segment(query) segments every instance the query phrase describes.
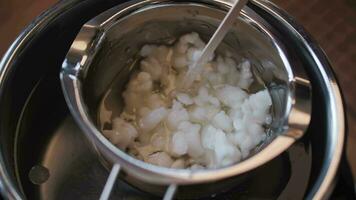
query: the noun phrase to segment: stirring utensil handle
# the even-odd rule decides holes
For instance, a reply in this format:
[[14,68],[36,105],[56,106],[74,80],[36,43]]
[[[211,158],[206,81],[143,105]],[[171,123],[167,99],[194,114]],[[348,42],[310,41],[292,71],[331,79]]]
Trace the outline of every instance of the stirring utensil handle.
[[108,200],[110,196],[111,192],[116,180],[121,168],[119,164],[114,164],[114,166],[113,166],[109,176],[102,192],[100,198],[100,200]]
[[184,88],[188,88],[193,82],[196,77],[196,76],[200,74],[203,68],[203,64],[207,62],[213,55],[214,52],[225,36],[228,32],[238,16],[243,7],[247,4],[248,0],[237,0],[223,20],[211,38],[208,43],[204,48],[201,55],[197,61],[190,67],[186,75],[184,84]]
[[177,190],[177,187],[179,187],[175,184],[170,184],[172,185],[169,185],[167,190],[163,198],[163,200],[173,200],[175,194]]
[[224,38],[227,33],[228,32],[238,16],[243,7],[247,4],[248,0],[237,0],[236,2],[225,17],[212,37],[209,41],[207,45],[206,45],[200,58],[200,61],[209,59],[211,57],[218,46]]

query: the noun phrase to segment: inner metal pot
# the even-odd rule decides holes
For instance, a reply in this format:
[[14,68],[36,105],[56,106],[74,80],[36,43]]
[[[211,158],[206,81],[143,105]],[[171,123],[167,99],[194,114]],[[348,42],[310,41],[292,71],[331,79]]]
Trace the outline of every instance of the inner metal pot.
[[[284,45],[275,37],[276,31],[262,18],[246,6],[242,13],[218,50],[231,49],[237,61],[243,57],[251,60],[253,64],[253,71],[258,80],[267,87],[271,95],[273,103],[273,120],[268,138],[262,145],[257,148],[251,157],[235,165],[217,169],[197,170],[171,169],[155,166],[133,158],[110,143],[100,132],[100,119],[98,111],[101,100],[112,85],[116,87],[111,98],[119,102],[121,94],[130,74],[134,68],[138,51],[146,43],[169,43],[183,34],[195,31],[206,41],[210,38],[232,2],[212,1],[186,2],[158,1],[135,1],[115,7],[99,15],[84,25],[73,43],[62,67],[61,77],[62,85],[67,102],[76,121],[103,157],[110,162],[119,164],[129,176],[150,183],[167,185],[172,183],[181,185],[203,183],[220,180],[242,174],[263,164],[285,151],[295,140],[301,137],[308,126],[310,120],[311,98],[309,82],[300,63],[296,60],[289,60],[290,53],[285,51]],[[119,104],[115,109],[119,110],[124,106]],[[115,105],[106,105],[112,109]]]

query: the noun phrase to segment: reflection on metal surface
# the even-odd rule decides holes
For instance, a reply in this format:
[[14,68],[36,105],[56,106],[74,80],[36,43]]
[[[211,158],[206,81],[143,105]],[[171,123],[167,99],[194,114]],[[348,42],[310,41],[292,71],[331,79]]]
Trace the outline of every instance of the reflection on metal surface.
[[[43,159],[43,165],[48,167],[51,171],[51,177],[46,184],[41,187],[41,199],[54,199],[56,194],[60,191],[55,191],[59,189],[57,185],[62,185],[69,181],[68,173],[78,173],[78,171],[74,171],[70,172],[69,169],[73,169],[73,164],[76,162],[80,162],[80,160],[84,158],[77,157],[80,155],[85,157],[86,151],[91,151],[87,148],[85,148],[86,142],[80,136],[80,131],[74,123],[70,119],[66,119],[59,128],[59,129],[54,132],[54,136],[51,140],[49,144]],[[73,152],[77,152],[74,155]]]
[[76,51],[82,51],[86,50],[87,46],[87,45],[86,41],[75,41],[72,46],[71,48]]

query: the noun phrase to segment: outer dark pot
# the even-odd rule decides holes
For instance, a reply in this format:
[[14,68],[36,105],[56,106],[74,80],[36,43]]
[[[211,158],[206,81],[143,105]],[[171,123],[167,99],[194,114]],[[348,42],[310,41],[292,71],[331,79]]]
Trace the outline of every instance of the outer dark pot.
[[[104,0],[100,1],[90,0],[81,1],[74,0],[59,3],[35,20],[18,38],[10,48],[0,63],[0,145],[1,150],[0,159],[0,185],[1,191],[5,198],[13,199],[34,198],[50,199],[57,198],[94,199],[98,197],[105,181],[107,173],[100,165],[95,156],[88,148],[77,128],[70,117],[60,89],[60,84],[58,78],[59,70],[67,51],[80,28],[88,19],[121,2],[116,0]],[[280,33],[280,39],[289,45],[290,51],[294,52],[302,62],[311,80],[313,91],[313,103],[312,122],[305,136],[285,153],[256,171],[254,177],[247,183],[239,185],[239,189],[233,194],[221,194],[228,198],[246,197],[265,198],[318,198],[328,197],[333,188],[337,170],[342,155],[345,130],[344,110],[340,92],[327,59],[316,43],[313,42],[305,31],[283,12],[270,3],[263,1],[252,1],[249,6],[270,21]],[[28,177],[34,166],[41,164],[49,170],[50,178],[42,184],[38,185],[33,184],[34,180]],[[123,190],[130,187],[121,182],[118,190],[112,195],[122,197],[133,194],[124,194]],[[263,180],[269,187],[265,186],[261,187]],[[135,192],[139,196],[143,193]]]

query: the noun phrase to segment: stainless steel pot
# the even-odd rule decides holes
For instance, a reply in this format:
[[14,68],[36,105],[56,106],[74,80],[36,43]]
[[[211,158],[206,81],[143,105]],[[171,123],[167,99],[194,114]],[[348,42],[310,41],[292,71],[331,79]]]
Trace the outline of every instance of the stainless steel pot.
[[[78,30],[80,24],[97,14],[99,9],[92,16],[85,19],[78,20],[73,20],[74,8],[86,8],[90,7],[94,13],[93,5],[98,6],[93,0],[81,3],[77,2],[67,4],[63,4],[58,7],[51,13],[47,13],[46,17],[28,32],[23,35],[14,46],[16,47],[9,50],[2,62],[1,75],[1,97],[0,101],[2,108],[6,105],[7,109],[1,109],[1,114],[2,160],[1,171],[2,185],[7,195],[22,195],[17,184],[19,179],[14,177],[16,173],[19,178],[22,173],[28,173],[24,169],[20,162],[14,163],[13,152],[14,148],[19,153],[22,147],[18,145],[21,140],[14,144],[15,138],[15,128],[25,101],[33,87],[41,75],[47,74],[51,71],[57,71],[60,62],[59,58],[63,59],[64,53],[76,32],[64,33],[66,39],[65,41],[50,43],[63,47],[59,50],[55,52],[59,55],[51,54],[54,61],[46,63],[55,66],[53,70],[49,70],[43,66],[39,66],[31,69],[25,67],[24,63],[37,63],[30,59],[31,53],[39,58],[45,52],[45,48],[41,46],[36,48],[36,44],[46,45],[43,39],[34,40],[34,32],[39,39],[43,35],[51,35],[54,40],[56,38],[51,31],[49,23],[64,25],[60,21],[66,20],[78,26],[69,27]],[[335,176],[337,166],[340,158],[342,146],[344,127],[342,104],[337,86],[334,80],[325,57],[320,50],[311,43],[303,31],[282,14],[278,9],[266,2],[253,2],[250,6],[260,14],[270,20],[269,22],[281,33],[279,37],[283,38],[284,41],[292,43],[297,56],[302,60],[310,77],[312,77],[313,88],[320,88],[313,97],[315,102],[320,99],[325,101],[313,104],[313,110],[318,110],[318,112],[313,112],[311,132],[310,137],[326,135],[321,146],[324,147],[317,154],[322,155],[319,159],[313,156],[313,171],[316,175],[311,180],[308,197],[314,196],[319,197],[326,195],[330,188],[332,180]],[[36,71],[33,77],[24,77],[23,73],[18,73],[19,71],[26,72]],[[21,185],[27,192],[29,187],[25,183],[26,176],[23,177]],[[30,49],[44,49],[41,53],[36,54],[35,51],[27,51]],[[114,4],[114,1],[106,4],[107,8]],[[71,20],[62,16],[66,14],[72,17]],[[19,93],[9,90],[9,88],[16,88]],[[65,9],[69,13],[58,14]],[[71,7],[72,14],[68,10],[66,6]],[[313,152],[318,152],[317,148],[313,148]],[[318,133],[317,125],[322,133]],[[19,138],[27,136],[22,135],[21,137],[17,137],[16,142]],[[26,193],[27,196],[32,194]],[[63,46],[59,45],[63,42]]]
[[[99,104],[109,89],[116,91],[112,96],[117,99],[112,100],[113,104],[105,107],[118,107],[118,111],[123,109],[121,95],[132,72],[135,68],[136,58],[140,48],[145,44],[165,43],[176,40],[180,35],[194,31],[199,33],[205,41],[211,36],[231,4],[225,1],[185,1],[175,2],[163,1],[133,1],[113,8],[94,18],[85,24],[74,41],[64,62],[61,77],[64,94],[70,109],[76,121],[101,154],[108,160],[118,166],[122,167],[127,174],[141,181],[130,181],[144,190],[142,180],[151,184],[174,185],[188,185],[211,182],[233,177],[254,169],[276,157],[291,146],[294,141],[303,135],[310,122],[311,100],[310,83],[299,60],[292,60],[293,53],[286,50],[285,45],[276,36],[276,30],[251,9],[244,7],[241,19],[236,19],[236,23],[218,50],[219,53],[228,48],[232,52],[236,60],[241,56],[252,61],[255,74],[268,89],[272,97],[273,109],[272,123],[268,136],[263,145],[259,146],[249,158],[237,164],[223,168],[202,170],[172,169],[156,166],[135,159],[117,148],[100,133],[100,124],[96,123],[99,117]],[[214,182],[217,191],[221,191],[220,184]],[[153,191],[152,187],[146,191]]]

